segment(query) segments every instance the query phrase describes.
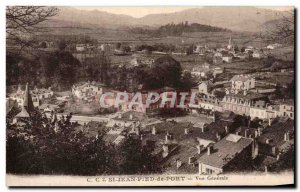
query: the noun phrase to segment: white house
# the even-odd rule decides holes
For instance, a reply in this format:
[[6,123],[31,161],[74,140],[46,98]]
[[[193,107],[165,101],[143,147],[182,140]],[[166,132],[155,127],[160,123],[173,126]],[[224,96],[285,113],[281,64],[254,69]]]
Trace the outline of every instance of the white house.
[[76,98],[84,100],[88,100],[91,97],[97,95],[101,95],[103,92],[103,85],[95,82],[83,82],[75,85],[73,85],[72,89],[72,93]]
[[[35,107],[39,106],[40,105],[40,101],[44,100],[42,99],[47,99],[52,97],[54,93],[51,89],[50,86],[48,89],[40,88],[42,89],[35,88],[35,89],[30,91],[33,103]],[[24,92],[21,88],[21,86],[20,85],[16,93],[13,93],[9,95],[9,98],[16,101],[19,107],[20,107],[23,105],[24,99]]]
[[245,48],[245,52],[248,52],[246,53],[254,51],[254,47],[252,46],[248,46]]
[[210,69],[208,68],[204,68],[200,66],[196,67],[194,67],[191,72],[191,75],[195,77],[207,77],[207,75],[210,71]]
[[247,90],[255,88],[255,78],[249,75],[235,75],[231,80],[232,85],[232,89],[235,90]]
[[279,115],[284,117],[288,117],[292,119],[294,119],[294,108],[295,110],[294,100],[285,100],[287,101],[283,101],[279,106]]
[[86,45],[82,44],[77,44],[76,47],[76,51],[80,51],[81,52],[86,50]]
[[282,45],[278,43],[274,43],[276,44],[271,44],[267,46],[267,49],[273,50],[274,49],[281,47]]

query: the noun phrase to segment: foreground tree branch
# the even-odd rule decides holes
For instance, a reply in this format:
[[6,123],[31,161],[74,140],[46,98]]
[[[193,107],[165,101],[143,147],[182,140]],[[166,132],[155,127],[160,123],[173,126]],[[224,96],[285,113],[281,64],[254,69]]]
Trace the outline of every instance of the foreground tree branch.
[[273,22],[275,23],[268,26],[267,26],[265,30],[261,33],[261,37],[267,41],[290,41],[294,39],[294,34],[295,36],[294,29],[295,24],[294,21],[294,10],[289,10],[291,11],[286,11],[281,14],[280,19],[279,19]]
[[38,25],[41,23],[58,14],[58,8],[54,7],[36,6],[7,6],[6,9],[6,27],[7,39],[13,43],[22,47],[30,44],[26,37],[27,37],[38,32],[44,32],[45,28]]

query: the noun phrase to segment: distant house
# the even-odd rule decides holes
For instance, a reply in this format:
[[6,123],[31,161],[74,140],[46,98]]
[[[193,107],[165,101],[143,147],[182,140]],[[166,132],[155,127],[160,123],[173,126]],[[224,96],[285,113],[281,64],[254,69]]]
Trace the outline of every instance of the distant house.
[[223,73],[224,71],[224,69],[219,67],[215,67],[213,70],[213,75],[215,79],[216,77],[216,76]]
[[210,81],[203,81],[199,83],[198,88],[198,92],[201,93],[207,94],[211,92],[213,87],[214,87],[213,83]]
[[78,83],[74,85],[73,84],[72,90],[72,94],[77,98],[82,100],[86,100],[86,102],[90,98],[97,95],[101,95],[103,92],[103,85],[95,82],[80,82],[82,83]]
[[235,56],[233,57],[240,59],[240,60],[244,60],[249,57],[249,54],[245,53],[237,53],[233,55]]
[[279,106],[279,115],[283,117],[287,117],[293,119],[295,118],[294,112],[295,108],[294,100],[290,99],[291,100],[286,100],[282,102]]
[[222,56],[223,57],[222,53],[218,52],[216,52],[213,56],[213,63],[215,64],[219,64],[223,62]]
[[199,163],[199,174],[203,174],[216,175],[227,172],[236,171],[242,171],[248,167],[252,159],[253,147],[253,139],[247,138],[238,135],[230,134],[218,142],[214,144],[208,145],[206,153],[199,157],[198,161]]
[[282,44],[276,43],[275,44],[271,44],[267,46],[267,50],[268,49],[272,50],[277,48],[282,47]]
[[254,50],[252,54],[252,57],[254,58],[261,59],[259,58],[264,58],[265,56],[264,52],[261,50]]
[[226,63],[228,63],[232,62],[233,58],[233,55],[231,54],[223,54],[222,57],[222,61]]
[[204,46],[200,45],[196,45],[195,48],[194,52],[200,54],[198,55],[203,55],[206,51],[207,50],[207,46],[206,45]]
[[49,113],[53,111],[54,112],[59,109],[59,106],[58,105],[50,104],[43,104],[38,107],[41,111]]
[[250,115],[250,109],[253,103],[254,103],[257,101],[268,101],[267,96],[261,94],[250,92],[248,94],[246,90],[241,92],[235,93],[230,93],[225,95],[222,101],[223,110],[226,110],[231,111],[237,114],[244,115]]
[[40,100],[45,99],[51,98],[52,97],[54,93],[51,89],[51,87],[47,88],[49,89],[39,88],[41,89],[35,88],[35,89],[31,91],[32,95],[34,95],[38,96],[38,97]]
[[198,67],[194,67],[191,72],[191,75],[195,77],[202,77],[206,78],[208,75],[210,71],[210,69],[206,67],[207,68],[203,68],[202,66],[196,66]]
[[278,121],[271,125],[261,131],[260,130],[259,136],[257,140],[259,151],[260,154],[273,157],[280,159],[280,156],[286,152],[294,143],[294,121],[289,119],[288,120],[279,118]]
[[100,44],[102,45],[98,46],[98,50],[99,49],[102,51],[107,52],[111,50],[111,46],[108,44]]
[[130,62],[131,65],[134,66],[147,65],[151,67],[155,60],[153,58],[145,56],[139,55],[135,55],[137,54],[133,55],[133,59]]
[[205,62],[204,64],[200,65],[201,67],[206,69],[210,69],[210,65],[211,66],[209,63]]
[[273,119],[279,116],[280,115],[279,110],[279,105],[270,105],[266,106],[251,106],[250,109],[250,115],[251,119],[257,118],[262,119]]
[[254,47],[252,46],[247,46],[245,49],[246,54],[247,53],[252,52],[254,51]]
[[[50,86],[48,89],[40,88],[42,89],[35,88],[35,89],[30,91],[33,103],[35,107],[36,107],[40,105],[40,101],[44,99],[47,99],[52,97],[54,93],[51,89]],[[9,95],[9,98],[16,101],[17,102],[19,107],[20,107],[23,105],[24,97],[24,90],[23,92],[20,85],[17,91],[18,92],[13,93]]]
[[82,52],[86,50],[87,48],[88,47],[84,44],[77,44],[76,47],[76,51]]

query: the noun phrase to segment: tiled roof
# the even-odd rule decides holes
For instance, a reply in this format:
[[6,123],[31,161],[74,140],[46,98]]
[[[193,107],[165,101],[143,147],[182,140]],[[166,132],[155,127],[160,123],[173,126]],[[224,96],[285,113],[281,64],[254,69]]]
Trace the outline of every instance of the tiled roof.
[[[213,146],[213,150],[210,155],[206,155],[208,154],[206,153],[199,157],[198,161],[201,163],[215,167],[221,168],[223,167],[233,159],[247,147],[253,143],[252,139],[245,138],[235,135],[231,134],[229,135],[218,142]],[[239,137],[239,138],[237,142],[231,141],[228,139],[230,137]]]
[[[271,126],[264,129],[262,134],[259,138],[258,136],[258,142],[266,144],[266,140],[268,139],[271,140],[269,144],[271,146],[276,146],[278,147],[285,143],[284,138],[284,134],[288,132],[289,130],[290,136],[294,136],[293,135],[294,131],[294,121],[292,120],[288,120],[285,122],[278,122]],[[292,139],[291,137],[289,138]]]
[[254,78],[248,75],[236,75],[232,77],[231,81],[243,81],[241,82],[249,81],[247,80]]
[[30,116],[26,109],[23,107],[22,106],[22,111],[15,116],[15,117],[20,118],[29,118]]
[[233,93],[230,92],[229,94],[225,95],[225,97],[240,98],[248,99],[252,100],[253,99],[266,98],[267,96],[257,93],[253,92],[248,92],[245,96],[242,91],[238,92],[237,94]]

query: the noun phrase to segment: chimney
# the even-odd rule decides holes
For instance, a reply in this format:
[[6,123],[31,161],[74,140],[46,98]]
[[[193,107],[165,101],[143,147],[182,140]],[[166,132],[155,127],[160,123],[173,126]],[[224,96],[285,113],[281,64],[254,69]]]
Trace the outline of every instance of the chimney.
[[163,158],[167,157],[169,153],[169,150],[168,145],[164,144],[163,145],[163,153],[162,154]]
[[258,136],[258,132],[259,131],[255,130],[255,138],[259,137]]
[[200,145],[200,144],[196,146],[197,148],[197,153],[200,154],[201,154],[202,148],[203,150],[203,145]]
[[229,133],[228,126],[225,126],[225,131],[227,135]]
[[152,128],[152,135],[156,135],[156,127],[154,125]]
[[165,143],[168,143],[169,141],[169,135],[166,135],[165,138]]
[[258,136],[261,136],[262,130],[261,128],[258,128]]
[[120,112],[118,115],[119,120],[120,119],[122,118],[122,114]]
[[289,141],[289,132],[288,132],[284,134],[284,141]]
[[184,133],[186,136],[189,132],[189,129],[187,128],[184,129]]
[[209,145],[207,148],[207,155],[210,155],[211,154],[213,149],[213,145]]
[[58,122],[55,123],[54,131],[56,134],[59,130]]
[[279,153],[276,157],[277,162],[280,158],[280,154]]
[[272,119],[270,117],[268,120],[268,125],[271,126],[272,124]]
[[129,119],[132,120],[133,119],[133,115],[131,114],[130,113]]
[[201,128],[202,132],[206,131],[205,130],[204,126],[202,127]]
[[189,158],[189,165],[193,164],[194,162],[194,156],[190,157]]
[[264,166],[265,170],[265,173],[269,172],[268,171],[268,167],[266,166]]
[[17,92],[20,93],[22,92],[22,88],[20,84],[19,83]]
[[221,137],[217,131],[216,136],[217,140],[220,141],[221,139]]
[[244,96],[248,95],[247,94],[247,90],[244,90],[243,93]]
[[245,136],[243,137],[247,138],[248,136],[248,129],[245,129]]
[[140,127],[138,127],[135,129],[136,135],[140,135]]
[[182,161],[178,159],[176,161],[176,167],[179,168],[181,167],[182,163]]

